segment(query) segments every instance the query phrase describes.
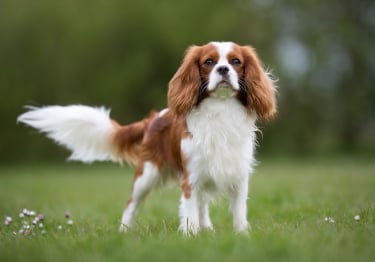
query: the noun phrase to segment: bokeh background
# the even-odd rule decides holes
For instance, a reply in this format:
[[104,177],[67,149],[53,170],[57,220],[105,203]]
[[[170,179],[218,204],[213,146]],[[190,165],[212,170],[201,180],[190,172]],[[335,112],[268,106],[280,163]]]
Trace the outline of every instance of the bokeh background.
[[168,82],[178,68],[186,48],[193,44],[199,45],[211,41],[233,41],[243,45],[248,44],[256,48],[266,67],[271,68],[275,76],[279,79],[278,118],[271,123],[260,123],[263,133],[258,154],[266,156],[306,156],[344,154],[375,154],[375,2],[371,0],[331,0],[327,1],[311,0],[221,0],[211,1],[193,0],[185,1],[163,0],[158,1],[100,0],[35,0],[2,0],[0,4],[0,163],[13,163],[37,161],[60,161],[69,154],[34,131],[16,123],[16,117],[24,111],[23,105],[75,104],[104,105],[112,108],[112,117],[125,124],[140,119],[152,109],[161,109],[165,107]]

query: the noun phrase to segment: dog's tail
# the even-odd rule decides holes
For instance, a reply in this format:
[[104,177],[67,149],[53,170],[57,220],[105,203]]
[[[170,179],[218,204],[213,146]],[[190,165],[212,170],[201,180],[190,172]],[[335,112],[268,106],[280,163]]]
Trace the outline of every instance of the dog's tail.
[[124,160],[134,164],[138,162],[140,155],[141,146],[145,130],[152,119],[154,114],[143,120],[129,125],[122,126],[110,118],[110,110],[103,107],[91,107],[80,105],[64,106],[28,107],[28,111],[18,117],[17,122],[21,122],[37,129],[59,144],[69,149],[72,153],[68,159],[90,163],[94,161],[104,161],[108,160],[121,163]]

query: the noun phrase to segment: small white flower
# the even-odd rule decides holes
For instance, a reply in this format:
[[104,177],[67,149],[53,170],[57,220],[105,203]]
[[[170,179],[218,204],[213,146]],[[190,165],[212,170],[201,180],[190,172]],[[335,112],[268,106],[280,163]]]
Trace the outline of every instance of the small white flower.
[[355,221],[359,221],[361,219],[360,216],[361,215],[356,215],[354,218]]
[[29,216],[35,216],[36,214],[36,212],[31,210],[30,212],[29,210]]
[[24,229],[20,229],[18,232],[20,233],[18,234],[23,234],[24,233]]
[[5,225],[9,225],[11,223],[9,221],[5,220],[4,223]]
[[17,235],[17,232],[15,231],[14,230],[13,235]]
[[39,223],[39,228],[43,228],[44,227],[43,223]]
[[66,222],[70,225],[73,225],[74,221],[73,223],[73,220],[70,219]]
[[63,226],[62,228],[62,225],[58,225],[57,229],[60,230],[62,230]]
[[24,216],[24,213],[21,212],[19,215],[19,218],[24,218],[25,214]]
[[331,217],[325,217],[325,219],[324,220],[328,223],[335,223],[334,219]]
[[29,211],[25,208],[22,210],[22,213],[25,215],[27,215]]
[[8,216],[6,216],[5,220],[11,223],[12,221],[12,217]]

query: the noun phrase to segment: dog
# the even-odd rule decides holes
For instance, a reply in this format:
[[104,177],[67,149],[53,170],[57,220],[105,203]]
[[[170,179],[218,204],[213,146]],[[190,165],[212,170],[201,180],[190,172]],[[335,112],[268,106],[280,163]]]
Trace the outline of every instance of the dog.
[[92,107],[80,105],[33,107],[18,117],[18,121],[37,129],[58,143],[72,151],[69,159],[85,162],[111,160],[115,162],[126,161],[135,165],[135,173],[131,194],[121,218],[120,231],[127,231],[133,224],[139,205],[151,190],[164,184],[169,179],[178,180],[182,192],[179,210],[180,225],[179,229],[185,236],[195,235],[202,229],[214,230],[209,214],[209,206],[215,195],[223,195],[229,198],[234,230],[238,232],[248,232],[247,203],[249,179],[255,164],[254,153],[256,145],[256,120],[271,120],[277,112],[276,103],[276,85],[271,74],[264,69],[254,49],[249,46],[243,46],[230,42],[211,42],[201,46],[192,46],[188,48],[182,63],[170,81],[168,89],[168,109],[150,113],[144,120],[127,125],[121,125],[109,117],[110,111],[103,107]]

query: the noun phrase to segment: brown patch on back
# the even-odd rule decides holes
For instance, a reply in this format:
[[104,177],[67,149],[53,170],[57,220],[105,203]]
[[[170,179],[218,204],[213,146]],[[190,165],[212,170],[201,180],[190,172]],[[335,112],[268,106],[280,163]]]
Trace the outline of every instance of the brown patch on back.
[[162,116],[154,118],[150,123],[145,134],[143,143],[142,158],[143,161],[150,161],[157,165],[159,169],[166,168],[171,168],[176,169],[181,172],[183,168],[183,161],[181,156],[180,141],[185,136],[187,131],[185,122],[183,117],[176,116],[169,111]]
[[[188,132],[184,116],[178,116],[171,111],[168,111],[161,116],[156,113],[151,113],[150,116],[139,122],[124,126],[120,126],[118,123],[113,121],[116,131],[113,137],[113,142],[120,158],[124,158],[128,161],[136,164],[136,169],[132,189],[137,178],[143,174],[143,166],[146,161],[152,162],[159,170],[168,169],[175,170],[177,174],[181,174],[181,188],[185,197],[190,198],[191,190],[188,180],[188,174],[186,170],[186,161],[181,151],[181,140],[185,138],[191,137],[191,133]],[[126,205],[127,207],[132,201],[131,197]]]
[[145,131],[152,119],[156,117],[157,113],[151,112],[149,116],[141,121],[137,122],[128,125],[120,126],[117,122],[113,121],[112,122],[116,130],[113,136],[113,144],[116,150],[116,156],[120,159],[124,159],[129,162],[135,165],[137,164],[140,158],[142,149],[142,143],[144,136]]

